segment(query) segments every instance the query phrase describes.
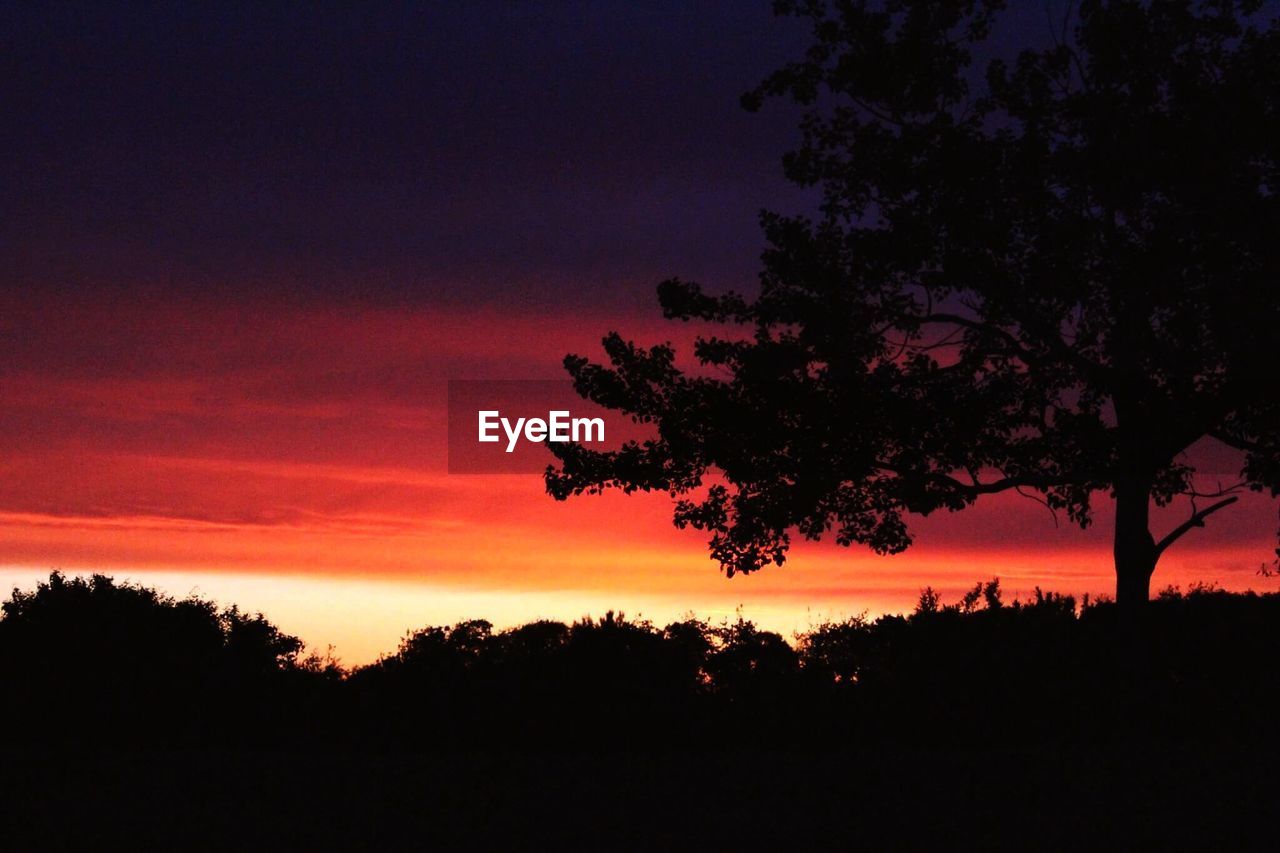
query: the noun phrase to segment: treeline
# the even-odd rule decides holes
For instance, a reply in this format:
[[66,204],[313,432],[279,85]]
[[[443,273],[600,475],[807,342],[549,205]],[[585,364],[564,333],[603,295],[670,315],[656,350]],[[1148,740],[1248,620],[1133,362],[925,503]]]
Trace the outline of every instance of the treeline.
[[472,748],[489,744],[531,749],[587,749],[637,744],[874,746],[886,742],[968,739],[1000,744],[1093,742],[1121,738],[1236,741],[1267,735],[1280,689],[1280,594],[1235,594],[1208,587],[1163,592],[1138,626],[1119,620],[1113,604],[1036,591],[1029,601],[1005,601],[997,580],[978,585],[958,602],[945,604],[927,588],[913,613],[819,625],[791,642],[744,619],[717,625],[692,618],[662,626],[610,614],[569,624],[544,620],[501,631],[480,619],[411,632],[392,655],[349,671],[330,658],[306,654],[302,642],[257,615],[196,598],[178,599],[100,575],[70,578],[56,572],[32,591],[15,590],[0,608],[0,677],[8,726],[37,749],[62,744],[160,744],[331,745],[337,748]]

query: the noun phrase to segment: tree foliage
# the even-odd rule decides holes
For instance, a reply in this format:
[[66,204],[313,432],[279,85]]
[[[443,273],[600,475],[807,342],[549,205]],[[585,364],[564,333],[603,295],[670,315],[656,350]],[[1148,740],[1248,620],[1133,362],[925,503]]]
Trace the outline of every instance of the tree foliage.
[[0,675],[12,715],[26,715],[52,727],[88,724],[91,731],[115,727],[117,737],[208,736],[228,728],[269,736],[277,734],[294,707],[279,701],[290,680],[333,679],[335,669],[317,657],[300,658],[303,643],[258,614],[249,614],[234,606],[220,609],[213,602],[193,596],[178,600],[150,588],[100,575],[68,578],[56,571],[30,591],[16,589],[0,607]]
[[806,56],[772,74],[743,100],[753,110],[773,96],[806,105],[800,145],[784,159],[787,177],[822,194],[817,217],[763,214],[766,248],[758,293],[709,294],[695,283],[672,278],[657,289],[665,317],[722,324],[726,331],[697,338],[697,369],[680,369],[672,345],[639,346],[612,332],[604,341],[606,365],[571,355],[564,361],[580,394],[655,427],[655,436],[610,453],[564,446],[546,484],[556,498],[613,488],[666,491],[676,499],[675,523],[709,532],[711,553],[731,575],[782,562],[794,534],[898,553],[911,543],[908,515],[965,509],[983,495],[1010,490],[1031,492],[1081,526],[1090,524],[1099,492],[1116,496],[1119,597],[1145,599],[1150,574],[1164,548],[1234,498],[1222,495],[1158,541],[1149,530],[1148,508],[1197,492],[1185,450],[1208,435],[1244,452],[1242,483],[1275,494],[1280,487],[1280,412],[1270,382],[1279,312],[1280,29],[1251,2],[1081,2],[1035,37],[1002,28],[1002,2],[946,0],[940,2],[785,0],[776,9],[811,21],[813,37]]

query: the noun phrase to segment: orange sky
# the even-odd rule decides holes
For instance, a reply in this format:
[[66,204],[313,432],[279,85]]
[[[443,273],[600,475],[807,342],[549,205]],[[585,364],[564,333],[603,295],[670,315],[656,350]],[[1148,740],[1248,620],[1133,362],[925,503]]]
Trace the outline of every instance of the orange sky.
[[[370,661],[412,627],[474,616],[508,624],[535,617],[571,618],[612,608],[662,621],[692,610],[716,618],[743,613],[787,634],[823,618],[909,608],[922,586],[931,584],[953,597],[979,579],[998,575],[1009,592],[1027,594],[1037,585],[1069,593],[1110,589],[1109,522],[1104,513],[1090,531],[1055,525],[1045,509],[1015,495],[996,496],[961,514],[921,520],[916,547],[894,558],[822,544],[798,546],[785,566],[727,580],[706,557],[701,535],[672,528],[667,497],[611,495],[554,503],[536,475],[449,475],[444,464],[446,379],[556,378],[565,351],[595,354],[599,336],[612,327],[646,341],[669,338],[681,328],[611,316],[528,317],[486,309],[344,308],[242,301],[232,305],[189,299],[50,303],[10,296],[0,306],[0,394],[4,401],[0,466],[0,581],[27,586],[51,568],[104,571],[259,609],[318,648],[331,643],[348,663]],[[1274,588],[1276,581],[1255,574],[1275,549],[1275,504],[1251,495],[1172,548],[1158,570],[1155,586],[1206,579],[1230,588]],[[1180,505],[1157,515],[1158,530],[1186,516]],[[1231,459],[1205,451],[1209,471],[1230,471]]]

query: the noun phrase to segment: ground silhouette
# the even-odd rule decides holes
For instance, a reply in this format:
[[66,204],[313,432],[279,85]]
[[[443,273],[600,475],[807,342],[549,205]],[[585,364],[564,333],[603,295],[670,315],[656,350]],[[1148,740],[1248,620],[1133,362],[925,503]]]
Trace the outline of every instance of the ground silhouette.
[[[818,625],[792,642],[741,619],[714,625],[691,617],[662,627],[613,613],[568,624],[545,621],[499,630],[481,619],[416,630],[378,662],[346,670],[329,658],[303,655],[301,643],[260,616],[193,598],[180,600],[106,577],[70,578],[56,573],[32,592],[14,591],[0,617],[0,672],[7,743],[2,783],[13,815],[10,838],[31,832],[84,843],[112,829],[170,842],[195,825],[361,850],[408,836],[463,841],[584,843],[600,831],[647,844],[701,838],[787,843],[831,833],[850,841],[915,834],[994,844],[1057,821],[1076,832],[1218,839],[1248,834],[1270,795],[1264,786],[1280,679],[1273,655],[1280,637],[1280,594],[1229,593],[1209,587],[1165,591],[1152,602],[1147,632],[1128,632],[1114,604],[1043,593],[1009,602],[992,579],[952,604],[926,588],[914,613]],[[58,817],[72,801],[93,823]],[[982,810],[1000,810],[999,822],[977,820]]]

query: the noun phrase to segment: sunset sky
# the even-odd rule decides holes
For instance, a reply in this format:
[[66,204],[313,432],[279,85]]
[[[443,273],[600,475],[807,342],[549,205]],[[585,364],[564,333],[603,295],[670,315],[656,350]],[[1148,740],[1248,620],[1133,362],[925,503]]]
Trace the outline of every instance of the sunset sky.
[[[504,626],[540,616],[567,619],[612,608],[660,622],[690,611],[715,619],[742,613],[786,634],[825,618],[909,608],[925,584],[949,597],[995,574],[1010,593],[1110,591],[1109,501],[1101,496],[1097,524],[1083,533],[1016,494],[990,498],[962,514],[919,521],[916,547],[895,558],[825,544],[797,546],[785,566],[727,580],[708,557],[701,534],[673,529],[665,495],[550,500],[538,475],[450,475],[444,454],[448,379],[562,379],[565,353],[599,354],[599,338],[612,328],[637,341],[686,340],[690,331],[663,322],[653,296],[657,281],[675,274],[715,288],[753,288],[761,245],[758,210],[800,211],[811,199],[781,179],[780,156],[795,141],[795,112],[778,104],[755,116],[740,110],[737,96],[805,46],[804,29],[772,18],[767,2],[485,3],[325,6],[302,15],[284,5],[220,4],[215,8],[6,5],[0,12],[0,201],[0,584],[29,586],[52,569],[98,571],[262,610],[280,626],[354,664],[371,660],[411,628],[479,616]],[[1257,569],[1275,557],[1276,504],[1250,494],[1178,543],[1161,562],[1153,586],[1205,580],[1233,589],[1278,587]],[[1230,481],[1236,461],[1221,448],[1202,447],[1204,485]],[[1157,513],[1157,531],[1187,517],[1184,503]]]

